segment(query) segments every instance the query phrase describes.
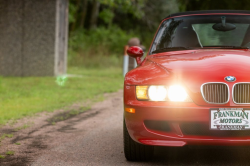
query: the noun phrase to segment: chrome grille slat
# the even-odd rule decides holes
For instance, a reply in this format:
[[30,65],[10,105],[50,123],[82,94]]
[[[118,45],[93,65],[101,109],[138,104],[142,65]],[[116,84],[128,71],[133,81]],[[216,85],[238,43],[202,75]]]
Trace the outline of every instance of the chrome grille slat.
[[[227,100],[226,99],[226,96],[223,95],[223,101]],[[226,90],[226,87],[223,87],[224,91]]]
[[[249,93],[246,93],[246,101],[250,100],[249,99]],[[249,91],[249,83],[247,86],[247,91]]]
[[[219,84],[220,88],[219,87],[220,91],[220,95],[222,90],[221,88],[223,87],[220,85]],[[219,103],[221,103],[221,99],[220,97]]]
[[234,103],[239,104],[250,104],[250,97],[249,99],[250,93],[250,83],[236,83],[233,87],[233,99]]
[[[223,102],[225,100],[225,96],[223,94],[222,99]],[[222,93],[224,93],[224,87],[222,85]]]
[[[213,94],[213,98],[212,102],[216,101],[215,100],[215,96],[214,98],[215,94],[216,93],[212,93]],[[211,92],[214,90],[214,85],[212,85],[212,91]]]
[[239,98],[241,102],[241,94],[240,96],[241,92],[241,86],[239,86]]
[[245,98],[246,92],[245,90],[246,88],[245,89],[246,85],[244,85],[243,89],[243,93],[244,95],[243,96],[245,104],[247,102],[246,97]]
[[224,104],[228,102],[229,100],[229,89],[227,85],[228,84],[222,83],[206,83],[202,85],[201,88],[202,95],[204,99],[207,103],[220,104]]
[[219,86],[220,85],[216,85],[217,97],[217,102],[218,100],[220,104],[220,99],[219,98],[220,94],[219,91],[220,93]]

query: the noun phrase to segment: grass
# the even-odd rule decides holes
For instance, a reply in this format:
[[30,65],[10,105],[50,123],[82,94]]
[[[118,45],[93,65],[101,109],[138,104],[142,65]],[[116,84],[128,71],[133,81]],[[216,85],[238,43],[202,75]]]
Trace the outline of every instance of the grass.
[[66,111],[61,113],[56,116],[49,119],[47,121],[53,125],[54,125],[58,122],[68,119],[77,115],[85,111],[90,109],[90,107],[80,107],[79,109],[75,110],[74,109],[72,110]]
[[31,126],[29,124],[25,124],[21,126],[14,129],[14,131],[17,131],[28,128],[29,127]]
[[7,134],[3,133],[5,134],[0,135],[0,147],[1,145],[2,140],[3,140],[7,137],[8,138],[12,138],[13,136],[13,134]]
[[68,74],[78,75],[74,77],[68,77],[64,86],[59,86],[56,82],[56,77],[1,77],[0,80],[0,124],[6,124],[9,120],[14,121],[25,116],[33,115],[38,112],[47,111],[51,111],[70,105],[75,102],[89,100],[95,100],[96,96],[101,94],[106,93],[114,92],[122,88],[123,82],[122,72],[122,68],[89,69],[78,67],[72,67],[68,69]]
[[13,151],[8,151],[4,154],[9,155],[14,155],[15,152]]
[[2,134],[0,138],[0,141],[6,138],[7,137],[8,138],[12,138],[13,136],[13,134]]
[[[98,47],[98,49],[94,48],[87,50],[81,50],[76,52],[74,51],[69,51],[71,52],[71,56],[69,56],[68,61],[69,65],[76,66],[84,66],[88,68],[93,68],[98,69],[104,68],[111,65],[111,63],[113,67],[122,67],[122,63],[121,58],[123,58],[122,52],[120,56],[115,55],[111,53],[108,53],[107,48],[100,49],[102,48]],[[109,55],[102,55],[105,53]]]

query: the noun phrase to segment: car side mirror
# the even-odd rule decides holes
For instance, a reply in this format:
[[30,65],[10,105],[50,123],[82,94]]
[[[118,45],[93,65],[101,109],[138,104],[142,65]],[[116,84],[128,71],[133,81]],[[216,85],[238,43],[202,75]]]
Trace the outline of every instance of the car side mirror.
[[132,57],[136,59],[138,65],[140,65],[142,61],[141,60],[140,58],[144,55],[144,51],[142,50],[143,49],[137,46],[133,46],[131,47],[127,50],[127,54]]

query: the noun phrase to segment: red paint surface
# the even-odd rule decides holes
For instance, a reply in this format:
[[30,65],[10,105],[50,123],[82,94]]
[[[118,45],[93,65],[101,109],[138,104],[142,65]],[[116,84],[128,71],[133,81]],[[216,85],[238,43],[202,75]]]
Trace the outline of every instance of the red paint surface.
[[[178,51],[156,54],[149,56],[143,65],[134,69],[128,73],[125,78],[124,97],[124,107],[135,108],[136,114],[124,113],[128,130],[132,138],[137,141],[146,144],[165,146],[182,146],[190,144],[236,145],[250,145],[250,137],[238,138],[229,137],[231,138],[208,136],[188,136],[186,135],[180,136],[176,130],[169,133],[148,130],[144,125],[144,120],[160,120],[178,123],[185,122],[197,122],[207,124],[209,123],[209,118],[210,108],[239,107],[249,108],[250,104],[240,105],[234,104],[232,98],[232,86],[238,82],[250,82],[250,52],[246,50],[209,49],[205,50]],[[194,102],[190,103],[154,102],[150,101],[138,101],[135,96],[135,85],[170,85],[173,84],[181,84],[186,87],[186,89],[189,95]],[[228,84],[230,89],[230,99],[228,103],[224,104],[208,104],[203,99],[200,90],[201,85],[207,82],[224,82]],[[230,75],[234,76],[237,78],[235,82],[226,82],[224,78]],[[180,141],[179,143],[172,141]]]
[[[210,108],[250,108],[250,104],[234,104],[232,97],[232,88],[235,83],[240,82],[250,82],[250,51],[241,49],[202,49],[198,50],[192,50],[165,52],[151,55],[146,58],[140,66],[127,73],[124,82],[124,108],[135,108],[136,113],[132,114],[125,111],[124,116],[127,128],[132,139],[140,143],[149,145],[166,146],[202,145],[250,145],[250,136],[234,137],[226,137],[203,135],[191,135],[183,134],[179,125],[183,122],[193,122],[199,124],[209,124],[210,112]],[[137,101],[135,94],[135,85],[171,85],[173,84],[182,84],[186,89],[188,94],[193,101],[189,103],[160,102],[146,101]],[[202,84],[208,82],[224,82],[229,86],[230,92],[230,99],[228,103],[224,104],[209,104],[204,101],[201,94],[200,88]],[[144,124],[144,120],[168,121],[171,127],[171,132],[156,131],[148,129]],[[236,77],[236,82],[227,82],[223,79],[227,76],[232,76]],[[135,50],[131,49],[131,55],[134,54]],[[208,15],[217,15],[215,13]],[[221,12],[219,15],[223,15]]]
[[130,47],[127,51],[128,55],[136,59],[138,65],[140,65],[142,63],[140,58],[142,57],[144,53],[142,49],[140,47],[136,46],[134,46]]
[[142,57],[144,53],[142,49],[140,47],[136,46],[134,46],[130,47],[127,51],[128,55],[135,58],[140,57]]
[[[227,83],[231,91],[233,85],[238,82],[250,82],[250,50],[209,49],[202,49],[200,50],[180,51],[162,53],[151,55],[146,60],[145,64],[133,70],[126,75],[125,80],[125,85],[165,85],[180,84],[184,86],[188,92],[189,95],[196,104],[202,106],[209,106],[210,104],[206,103],[203,99],[201,95],[200,88],[203,83],[212,82],[223,82]],[[239,106],[235,104],[234,105],[231,94],[229,103],[217,105],[218,107],[233,106]],[[235,82],[227,82],[223,79],[227,76],[233,76],[237,78]],[[242,106],[247,106],[249,105],[240,105]],[[177,54],[179,52],[182,54]]]
[[[124,111],[125,122],[131,138],[138,142],[149,145],[162,146],[173,146],[196,145],[250,145],[250,137],[220,137],[212,136],[190,135],[181,135],[178,128],[178,124],[184,122],[193,122],[203,124],[209,124],[210,108],[218,108],[218,105],[203,106],[199,106],[192,102],[190,103],[182,103],[162,102],[144,101],[140,101],[136,100],[135,95],[135,86],[124,86],[124,108],[135,108],[135,113],[133,114]],[[148,129],[144,124],[144,120],[151,120],[166,121],[170,123],[173,128],[171,132],[156,131]],[[249,106],[245,106],[244,108],[249,108]]]

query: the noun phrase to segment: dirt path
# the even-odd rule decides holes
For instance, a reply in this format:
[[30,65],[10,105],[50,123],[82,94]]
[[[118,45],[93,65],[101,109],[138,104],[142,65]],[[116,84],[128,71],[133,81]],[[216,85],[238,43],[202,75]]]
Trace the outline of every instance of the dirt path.
[[[105,101],[94,104],[90,109],[81,113],[81,109],[84,108],[81,104],[78,104],[69,110],[71,111],[59,110],[52,113],[41,113],[34,117],[23,119],[13,126],[5,126],[0,129],[1,133],[9,134],[1,141],[0,154],[2,155],[9,151],[13,151],[15,155],[4,155],[6,159],[0,159],[0,165],[61,165],[59,164],[68,165],[83,165],[83,162],[76,159],[79,158],[84,159],[83,161],[91,160],[91,161],[98,160],[98,156],[95,152],[92,157],[90,157],[81,151],[88,151],[87,154],[91,155],[91,149],[84,149],[84,146],[93,144],[98,145],[101,141],[95,141],[95,138],[100,137],[106,142],[107,147],[102,147],[100,144],[100,149],[109,151],[109,145],[117,144],[117,150],[122,154],[122,131],[118,129],[122,124],[122,91],[105,95]],[[116,133],[119,132],[118,140],[115,142],[109,142],[107,137],[113,137],[113,130],[108,130],[104,128],[109,125],[117,128]],[[63,150],[66,148],[72,148],[72,151],[66,152]],[[110,158],[113,154],[107,154]],[[78,142],[83,144],[74,144]],[[75,145],[78,148],[74,148]]]

